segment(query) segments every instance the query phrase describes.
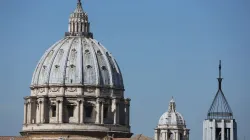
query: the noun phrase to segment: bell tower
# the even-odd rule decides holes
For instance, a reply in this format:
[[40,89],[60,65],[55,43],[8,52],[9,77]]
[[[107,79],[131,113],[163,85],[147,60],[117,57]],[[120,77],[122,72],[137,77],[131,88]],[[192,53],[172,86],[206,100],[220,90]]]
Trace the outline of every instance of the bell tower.
[[219,71],[218,86],[218,90],[207,114],[207,119],[204,120],[203,125],[203,140],[237,140],[237,124],[234,118],[233,117],[233,113],[229,105],[223,92],[222,91],[222,82],[223,78],[221,76],[221,62],[220,60],[219,67]]

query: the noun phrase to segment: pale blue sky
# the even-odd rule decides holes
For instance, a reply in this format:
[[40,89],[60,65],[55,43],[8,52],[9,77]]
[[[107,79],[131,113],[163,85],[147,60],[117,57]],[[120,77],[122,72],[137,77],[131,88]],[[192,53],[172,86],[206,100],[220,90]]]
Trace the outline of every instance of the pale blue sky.
[[[177,111],[181,112],[186,119],[187,127],[191,129],[191,140],[202,140],[202,121],[206,118],[206,114],[217,90],[218,64],[220,58],[222,62],[223,90],[237,120],[239,140],[243,140],[243,136],[250,140],[249,125],[250,111],[249,106],[250,92],[250,62],[250,0],[182,0],[178,1],[168,0],[85,0],[84,9],[88,13],[95,39],[101,42],[111,52],[118,62],[123,74],[126,91],[126,97],[132,98],[131,109],[131,118],[132,132],[137,134],[141,133],[152,137],[159,118],[168,108],[169,101],[173,95],[177,105]],[[0,0],[0,19],[1,45],[0,57],[1,63],[0,78],[1,91],[0,108],[0,135],[18,135],[23,121],[23,97],[30,94],[29,86],[31,81],[33,71],[42,54],[54,43],[63,37],[67,28],[69,15],[75,8],[77,0]]]

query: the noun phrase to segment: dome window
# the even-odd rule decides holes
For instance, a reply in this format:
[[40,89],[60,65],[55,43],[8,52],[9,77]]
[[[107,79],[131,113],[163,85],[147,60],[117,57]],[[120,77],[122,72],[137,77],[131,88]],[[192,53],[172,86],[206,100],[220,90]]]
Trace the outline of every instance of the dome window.
[[87,54],[89,54],[90,53],[88,49],[86,49],[85,52]]
[[99,55],[103,55],[102,54],[100,50],[97,50],[97,54]]
[[90,65],[85,66],[89,69],[93,67]]
[[76,66],[72,64],[71,63],[70,68],[74,68]]
[[72,52],[76,52],[76,49],[74,48],[73,47]]
[[59,65],[55,65],[55,68],[59,68],[60,66]]
[[43,65],[43,69],[46,69],[47,66]]
[[103,69],[101,70],[107,70],[105,66],[100,67]]

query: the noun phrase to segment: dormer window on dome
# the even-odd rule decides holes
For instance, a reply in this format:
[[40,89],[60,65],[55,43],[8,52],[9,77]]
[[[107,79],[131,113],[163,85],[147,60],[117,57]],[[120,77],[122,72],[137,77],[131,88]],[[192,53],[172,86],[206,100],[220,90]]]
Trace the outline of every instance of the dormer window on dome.
[[65,33],[65,36],[84,36],[88,38],[93,38],[93,34],[90,31],[90,24],[88,20],[88,16],[86,12],[85,13],[82,7],[82,3],[81,0],[78,0],[77,5],[77,6],[74,12],[70,15],[68,28],[68,32]]

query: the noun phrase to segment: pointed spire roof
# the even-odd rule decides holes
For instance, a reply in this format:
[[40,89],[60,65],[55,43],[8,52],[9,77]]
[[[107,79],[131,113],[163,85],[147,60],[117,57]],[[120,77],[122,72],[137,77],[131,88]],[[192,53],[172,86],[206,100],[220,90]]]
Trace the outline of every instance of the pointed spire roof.
[[221,61],[220,59],[219,68],[219,78],[217,78],[218,80],[218,90],[214,99],[212,103],[208,112],[207,117],[209,119],[233,119],[233,113],[230,107],[222,90],[222,80],[223,78],[221,76]]
[[81,0],[78,0],[76,9],[75,9],[74,13],[83,13],[84,12],[82,7],[82,3]]

